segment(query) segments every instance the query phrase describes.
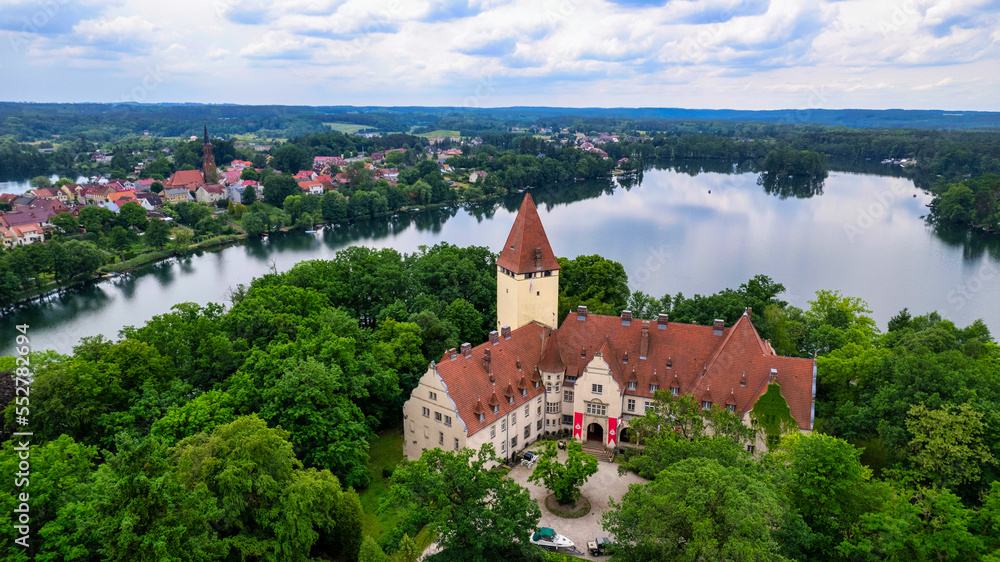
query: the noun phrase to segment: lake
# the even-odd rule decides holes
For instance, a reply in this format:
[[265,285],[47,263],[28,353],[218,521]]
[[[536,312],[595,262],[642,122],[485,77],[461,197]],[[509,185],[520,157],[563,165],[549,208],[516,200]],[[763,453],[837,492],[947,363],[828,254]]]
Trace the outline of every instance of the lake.
[[[624,264],[631,288],[659,297],[665,293],[708,294],[735,287],[762,272],[786,286],[785,300],[804,309],[818,289],[831,289],[867,301],[882,331],[891,317],[906,306],[913,316],[935,310],[962,327],[981,317],[995,334],[1000,332],[1000,239],[975,232],[929,225],[924,219],[931,196],[904,177],[851,172],[832,172],[821,188],[760,187],[755,174],[728,164],[712,164],[713,171],[702,171],[701,164],[689,163],[648,169],[639,180],[573,182],[560,186],[531,190],[554,252],[561,257],[596,253]],[[318,234],[290,233],[150,266],[134,274],[84,286],[21,309],[3,319],[5,353],[11,350],[17,324],[28,324],[33,348],[69,352],[81,337],[102,334],[113,339],[125,325],[138,325],[182,302],[225,302],[229,289],[275,268],[282,272],[302,260],[331,258],[338,250],[351,245],[391,247],[405,253],[444,241],[459,245],[485,245],[497,252],[506,238],[523,195],[488,205],[435,210],[325,229]]]

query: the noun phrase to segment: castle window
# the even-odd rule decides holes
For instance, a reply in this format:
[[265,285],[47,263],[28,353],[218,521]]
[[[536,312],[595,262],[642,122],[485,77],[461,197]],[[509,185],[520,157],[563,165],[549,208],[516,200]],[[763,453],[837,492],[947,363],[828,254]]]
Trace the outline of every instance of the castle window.
[[454,447],[455,451],[458,451],[459,449],[459,440],[460,439],[456,438],[454,440]]
[[536,296],[540,296],[540,291],[536,291]]
[[430,401],[431,400],[437,401],[437,393],[433,391],[430,391],[429,394]]
[[485,414],[479,414],[479,422],[484,422],[485,420]]
[[439,432],[439,444],[442,445],[444,444],[444,436],[443,432]]
[[429,408],[423,407],[422,409],[422,413],[423,417],[430,417],[430,412]]
[[501,431],[505,431],[506,429],[506,417],[505,419],[501,420],[501,428],[500,426]]
[[493,407],[493,413],[496,414],[499,412],[499,407],[500,406],[496,405],[494,406]]
[[631,412],[635,411],[635,405],[636,401],[633,399],[628,399],[627,402],[627,410]]
[[512,425],[516,424],[516,412],[512,412],[511,417],[511,423]]
[[513,449],[517,447],[517,444],[518,438],[516,435],[511,438],[511,448]]
[[530,436],[531,428],[531,426],[530,425],[526,425],[524,431],[524,437],[526,441]]
[[521,391],[522,397],[525,397],[527,393],[527,389],[522,389]]
[[586,413],[591,415],[606,416],[606,405],[600,404],[594,404],[588,403],[586,406]]
[[751,454],[753,454],[755,451],[755,446],[751,444],[752,445],[747,445],[747,451]]
[[541,406],[537,406],[537,415],[539,415],[540,416],[542,412],[542,408]]
[[512,395],[508,400],[509,404],[512,405],[514,404],[514,398]]
[[492,427],[491,425],[490,434],[491,439],[496,437],[496,427],[495,423]]
[[506,452],[506,441],[505,441],[501,443],[501,447],[500,452],[501,454],[505,454]]
[[712,405],[712,401],[702,401],[702,408],[705,410],[710,410]]
[[628,389],[631,390],[636,390],[637,384],[637,383],[633,381],[628,383]]
[[564,395],[563,400],[566,402],[570,402],[570,403],[574,401],[574,392],[570,390],[564,390],[563,393]]
[[440,412],[436,412],[434,413],[435,421],[440,423],[442,420],[442,415]]
[[563,415],[562,418],[562,423],[566,425],[572,425],[573,421],[573,416],[571,415]]
[[530,409],[529,411],[530,406],[529,405],[525,405],[524,410],[524,416],[527,417],[530,415]]
[[544,274],[545,278],[546,277],[552,276],[552,271],[545,271]]
[[676,397],[677,396],[679,395],[679,388],[677,387],[671,387],[671,391],[672,395]]
[[599,384],[592,384],[592,393],[595,394],[602,394],[603,387]]
[[536,423],[536,429],[537,431],[541,431],[542,427],[542,420],[538,420]]
[[727,409],[730,414],[735,414],[736,408],[736,406],[732,404],[728,404],[730,405],[727,405]]
[[650,384],[650,392],[653,393],[658,390],[658,385],[656,384]]
[[446,415],[445,417],[444,415],[444,425],[449,426],[449,428],[452,424],[452,419],[451,417]]

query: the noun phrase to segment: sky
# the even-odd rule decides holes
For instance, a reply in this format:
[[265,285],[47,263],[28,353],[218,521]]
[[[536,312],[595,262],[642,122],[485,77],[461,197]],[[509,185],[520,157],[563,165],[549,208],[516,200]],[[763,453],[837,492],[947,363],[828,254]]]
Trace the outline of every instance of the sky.
[[661,107],[759,109],[806,108],[936,109],[1000,111],[1000,0],[666,0],[274,0],[0,0],[0,101],[67,102],[186,102],[256,104],[504,107],[516,105],[582,107]]

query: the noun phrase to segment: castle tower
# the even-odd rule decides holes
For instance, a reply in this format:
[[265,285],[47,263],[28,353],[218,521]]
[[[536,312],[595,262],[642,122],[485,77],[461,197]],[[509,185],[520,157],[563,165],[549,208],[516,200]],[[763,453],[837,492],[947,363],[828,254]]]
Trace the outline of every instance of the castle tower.
[[207,122],[204,129],[203,160],[203,173],[205,184],[217,184],[219,180],[218,173],[212,149],[212,145],[209,139],[207,129]]
[[560,267],[549,244],[531,195],[526,194],[506,242],[497,259],[497,328],[508,326],[515,329],[534,321],[546,326],[555,327],[558,322],[557,314],[558,304],[558,276]]

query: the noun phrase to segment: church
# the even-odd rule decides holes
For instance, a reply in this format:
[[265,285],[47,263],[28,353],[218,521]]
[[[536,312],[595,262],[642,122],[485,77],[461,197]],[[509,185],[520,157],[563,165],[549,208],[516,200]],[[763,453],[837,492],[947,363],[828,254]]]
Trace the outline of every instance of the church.
[[[476,449],[489,442],[500,457],[507,458],[530,445],[544,433],[569,430],[574,440],[600,443],[609,449],[628,439],[628,423],[652,407],[655,390],[668,390],[675,396],[692,394],[706,410],[716,404],[750,423],[749,414],[770,383],[777,382],[800,431],[812,431],[816,382],[816,360],[778,356],[767,340],[762,340],[751,322],[749,310],[730,327],[717,319],[712,326],[672,323],[664,313],[653,319],[634,318],[627,309],[618,316],[593,315],[583,306],[569,313],[556,327],[560,265],[552,251],[530,193],[525,198],[497,260],[497,330],[490,333],[489,340],[473,348],[469,342],[446,351],[439,361],[432,361],[404,406],[404,453],[410,460],[419,458],[424,449]],[[760,435],[755,443],[747,446],[752,451],[764,443]]]

